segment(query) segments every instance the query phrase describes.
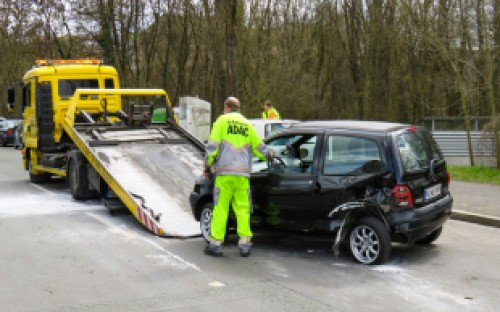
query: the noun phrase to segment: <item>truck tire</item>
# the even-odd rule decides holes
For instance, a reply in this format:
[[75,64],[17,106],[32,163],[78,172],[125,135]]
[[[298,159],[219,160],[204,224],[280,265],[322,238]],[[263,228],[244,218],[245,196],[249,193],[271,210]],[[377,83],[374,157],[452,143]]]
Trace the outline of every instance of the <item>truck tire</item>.
[[46,173],[45,174],[35,175],[32,172],[32,163],[30,159],[28,157],[27,162],[27,166],[29,174],[30,180],[33,183],[37,184],[44,183],[50,181],[51,177],[51,175]]
[[91,190],[90,188],[88,176],[88,163],[86,159],[81,152],[75,150],[71,152],[68,158],[67,180],[72,196],[76,200],[82,200],[95,198],[99,198],[99,193],[95,190]]
[[84,199],[82,192],[82,188],[79,175],[79,165],[75,159],[71,158],[68,164],[68,182],[69,186],[72,196],[75,200],[80,200]]

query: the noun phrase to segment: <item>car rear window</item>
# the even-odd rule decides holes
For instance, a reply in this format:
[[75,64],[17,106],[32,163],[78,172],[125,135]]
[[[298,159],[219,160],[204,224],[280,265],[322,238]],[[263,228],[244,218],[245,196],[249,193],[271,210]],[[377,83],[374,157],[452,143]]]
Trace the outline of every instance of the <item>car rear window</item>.
[[437,144],[431,135],[424,128],[418,128],[415,130],[408,130],[401,133],[396,136],[396,146],[400,156],[404,170],[408,172],[421,170],[429,167],[431,160],[440,161],[444,159],[442,154]]

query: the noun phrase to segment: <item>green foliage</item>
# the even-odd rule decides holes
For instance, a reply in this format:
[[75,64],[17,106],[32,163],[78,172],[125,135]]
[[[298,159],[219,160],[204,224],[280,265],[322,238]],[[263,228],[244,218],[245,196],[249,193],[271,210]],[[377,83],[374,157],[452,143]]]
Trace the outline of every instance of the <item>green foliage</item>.
[[[58,0],[31,2],[0,0],[0,60],[4,67],[0,74],[0,98],[5,98],[4,91],[10,81],[18,81],[24,72],[31,67],[35,58],[89,57],[102,59],[119,69],[122,87],[156,87],[166,89],[175,104],[180,96],[195,95],[214,103],[214,118],[220,114],[223,100],[230,95],[239,97],[243,105],[243,113],[249,117],[259,117],[262,101],[270,99],[285,118],[308,119],[351,119],[386,120],[419,124],[425,115],[491,115],[492,106],[498,106],[500,55],[493,44],[500,35],[499,14],[489,14],[488,7],[499,13],[498,1],[474,0],[450,1],[360,1],[356,0],[334,1],[252,1],[236,0],[196,1],[176,0],[151,2],[136,0],[99,1],[92,5],[83,5],[78,1],[67,1],[69,8],[63,10]],[[493,87],[494,91],[487,99],[485,92]]]
[[450,174],[452,181],[457,180],[470,182],[485,183],[500,185],[500,170],[492,168],[487,167],[483,167],[457,166],[448,166],[448,170]]

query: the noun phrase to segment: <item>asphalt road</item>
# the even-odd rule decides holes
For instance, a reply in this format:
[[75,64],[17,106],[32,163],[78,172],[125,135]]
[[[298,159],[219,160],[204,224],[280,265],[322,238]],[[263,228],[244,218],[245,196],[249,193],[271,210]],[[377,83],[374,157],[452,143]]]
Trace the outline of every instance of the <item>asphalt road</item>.
[[232,237],[223,258],[211,258],[203,254],[204,241],[200,238],[181,240],[154,237],[129,215],[111,216],[99,201],[74,202],[63,181],[40,185],[29,184],[27,174],[21,170],[19,151],[9,147],[0,150],[0,310],[5,311],[300,311],[497,311],[500,304],[500,229],[452,220],[446,224],[441,238],[431,247],[394,245],[390,263],[380,266],[366,266],[355,263],[348,255],[333,256],[330,238],[299,235],[262,233],[256,235],[250,258],[240,258]]

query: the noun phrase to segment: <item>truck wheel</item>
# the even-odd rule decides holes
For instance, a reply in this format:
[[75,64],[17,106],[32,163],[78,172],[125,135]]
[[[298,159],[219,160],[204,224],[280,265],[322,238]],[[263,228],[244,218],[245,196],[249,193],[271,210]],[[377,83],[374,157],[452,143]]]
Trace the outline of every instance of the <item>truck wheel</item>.
[[72,196],[75,200],[80,200],[84,199],[82,195],[82,189],[78,173],[79,171],[78,165],[74,159],[71,159],[69,163],[68,176],[68,181],[70,189]]
[[416,241],[416,244],[427,245],[432,243],[439,238],[442,232],[442,227],[439,227],[439,228],[429,234],[425,237]]
[[32,172],[32,164],[30,159],[28,157],[27,161],[27,165],[30,179],[31,182],[36,184],[41,183],[47,182],[49,181],[51,177],[50,174],[46,174],[34,175]]
[[354,258],[359,262],[365,264],[380,264],[385,262],[388,260],[391,250],[391,241],[389,233],[384,224],[379,220],[373,217],[366,217],[357,221],[350,231],[349,238],[349,244],[350,250]]
[[211,229],[211,224],[213,208],[213,204],[214,203],[211,202],[204,204],[201,210],[200,215],[200,228],[202,235],[206,242],[210,241],[211,232],[210,227]]

